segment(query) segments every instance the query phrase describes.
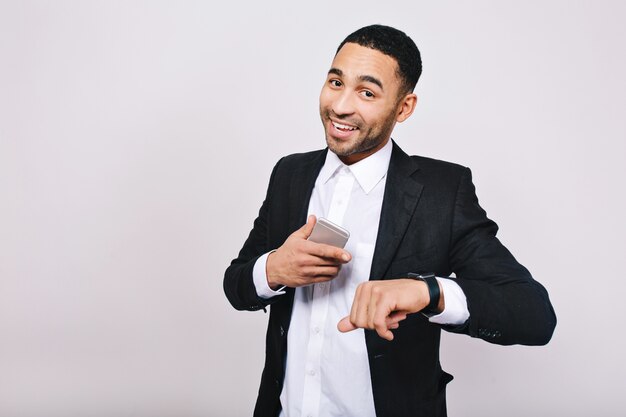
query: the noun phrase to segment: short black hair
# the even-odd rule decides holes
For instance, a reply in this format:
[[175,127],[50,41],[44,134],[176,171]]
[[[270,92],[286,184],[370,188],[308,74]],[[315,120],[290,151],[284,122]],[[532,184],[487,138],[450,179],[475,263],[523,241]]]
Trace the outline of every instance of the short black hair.
[[420,52],[413,40],[403,32],[392,27],[381,25],[371,25],[359,29],[346,37],[341,43],[337,49],[337,53],[347,43],[353,43],[382,52],[382,53],[391,57],[397,62],[398,68],[398,75],[402,82],[403,92],[408,93],[413,91],[422,72],[422,65]]

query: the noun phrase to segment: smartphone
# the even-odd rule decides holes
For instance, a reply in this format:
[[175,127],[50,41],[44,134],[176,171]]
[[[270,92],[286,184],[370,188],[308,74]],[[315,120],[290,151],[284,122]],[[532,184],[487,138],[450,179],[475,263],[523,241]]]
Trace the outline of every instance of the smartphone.
[[344,248],[349,238],[350,234],[347,230],[339,226],[324,218],[319,217],[308,240],[318,243],[321,243],[341,248]]

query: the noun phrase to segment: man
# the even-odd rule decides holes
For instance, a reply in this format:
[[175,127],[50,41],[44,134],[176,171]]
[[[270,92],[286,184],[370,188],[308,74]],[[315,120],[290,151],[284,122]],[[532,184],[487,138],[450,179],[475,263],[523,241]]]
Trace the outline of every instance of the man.
[[[245,245],[225,273],[224,290],[235,309],[259,310],[271,304],[267,336],[266,360],[254,416],[272,416],[445,416],[445,385],[453,378],[442,370],[439,361],[440,328],[501,344],[543,345],[549,341],[557,321],[546,291],[496,238],[497,227],[478,204],[469,169],[454,164],[405,154],[390,138],[395,124],[409,118],[418,102],[413,91],[422,69],[420,54],[412,40],[402,32],[386,26],[374,25],[357,30],[340,44],[320,95],[320,110],[328,149],[285,157],[279,161],[272,172],[266,198]],[[343,249],[306,240],[320,216],[349,229],[351,238]]]

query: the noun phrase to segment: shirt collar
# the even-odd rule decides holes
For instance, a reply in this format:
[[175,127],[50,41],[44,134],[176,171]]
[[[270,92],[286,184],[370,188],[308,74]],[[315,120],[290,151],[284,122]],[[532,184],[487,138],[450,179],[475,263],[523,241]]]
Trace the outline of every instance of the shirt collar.
[[327,152],[325,163],[320,172],[318,178],[324,183],[328,182],[340,168],[347,167],[351,172],[365,193],[368,194],[386,175],[390,162],[392,150],[392,142],[391,139],[382,148],[373,154],[362,160],[349,166],[344,164],[335,153],[331,151]]

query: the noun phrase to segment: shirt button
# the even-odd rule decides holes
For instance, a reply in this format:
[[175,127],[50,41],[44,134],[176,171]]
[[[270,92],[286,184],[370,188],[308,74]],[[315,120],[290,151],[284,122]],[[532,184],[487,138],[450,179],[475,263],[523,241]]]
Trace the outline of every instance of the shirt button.
[[325,283],[319,283],[318,285],[320,289],[324,289],[326,285]]
[[320,330],[321,329],[317,326],[313,328],[314,332],[314,333],[319,334]]
[[309,370],[309,372],[308,372],[310,376],[315,376],[316,373],[315,370]]

